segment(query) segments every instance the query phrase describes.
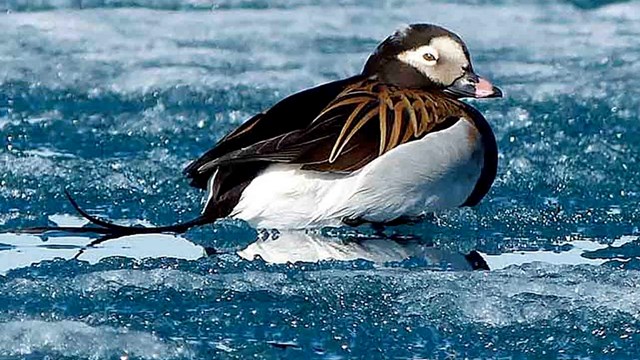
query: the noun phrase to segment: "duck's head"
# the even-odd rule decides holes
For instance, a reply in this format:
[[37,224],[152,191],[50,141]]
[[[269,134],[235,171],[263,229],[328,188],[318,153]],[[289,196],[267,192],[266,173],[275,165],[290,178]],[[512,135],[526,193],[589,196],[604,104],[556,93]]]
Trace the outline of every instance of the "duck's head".
[[363,70],[363,75],[370,77],[376,77],[382,82],[401,87],[440,90],[458,98],[463,97],[485,98],[502,96],[501,90],[494,86],[490,82],[474,73],[468,50],[461,38],[455,34],[439,26],[428,24],[414,24],[396,32],[380,43],[375,51],[369,58]]

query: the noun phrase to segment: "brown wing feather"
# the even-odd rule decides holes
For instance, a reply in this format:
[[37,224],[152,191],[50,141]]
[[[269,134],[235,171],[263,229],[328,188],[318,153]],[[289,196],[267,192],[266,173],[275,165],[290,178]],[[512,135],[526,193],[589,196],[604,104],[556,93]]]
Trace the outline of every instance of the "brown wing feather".
[[[360,129],[371,119],[378,115],[378,108],[374,108],[368,112],[361,118],[358,121],[352,128],[348,128],[347,126],[352,124],[346,124],[343,128],[343,130],[337,140],[332,150],[328,160],[331,163],[335,162],[335,160],[341,153],[347,144]],[[349,133],[345,136],[343,136],[345,130],[349,129]]]
[[405,109],[409,115],[409,120],[415,134],[417,135],[418,133],[418,126],[417,119],[414,106],[411,103],[407,97],[405,93],[400,93],[400,97],[402,102],[404,105]]
[[401,89],[370,80],[365,80],[347,87],[324,108],[308,127],[266,140],[225,155],[206,165],[214,167],[236,163],[259,161],[301,164],[304,169],[323,171],[349,172],[359,169],[376,158],[402,144],[421,138],[434,129],[440,129],[448,119],[467,117],[465,104],[448,97],[416,89]]
[[[404,143],[421,137],[447,118],[454,116],[464,116],[464,106],[456,100],[443,96],[416,89],[402,89],[382,84],[369,80],[365,80],[346,88],[314,121],[323,121],[323,116],[330,113],[338,108],[353,106],[343,126],[328,158],[328,163],[335,163],[341,156],[345,147],[366,123],[378,121],[379,137],[377,151],[378,156]],[[362,111],[365,107],[372,104],[376,106],[366,113]],[[359,162],[362,158],[356,157],[352,162]],[[363,95],[354,98],[354,94]],[[392,115],[390,124],[388,115]]]
[[382,155],[384,153],[385,147],[387,144],[387,112],[388,106],[386,101],[379,101],[378,108],[378,119],[380,123],[380,144],[379,148],[378,153]]
[[388,151],[394,148],[398,145],[400,134],[401,129],[402,131],[403,123],[403,118],[405,109],[403,103],[400,102],[395,105],[394,114],[394,118],[393,127],[391,128],[391,132],[389,136],[389,142],[387,146],[386,151]]

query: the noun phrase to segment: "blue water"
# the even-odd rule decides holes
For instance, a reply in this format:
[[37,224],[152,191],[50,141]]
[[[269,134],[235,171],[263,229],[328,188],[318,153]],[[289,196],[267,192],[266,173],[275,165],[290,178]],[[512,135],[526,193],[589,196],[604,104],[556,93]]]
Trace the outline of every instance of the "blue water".
[[[82,225],[61,192],[67,187],[91,213],[122,222],[159,225],[192,218],[199,213],[202,193],[189,187],[180,170],[246,118],[300,89],[357,73],[375,44],[403,23],[436,22],[458,32],[469,45],[476,70],[506,91],[505,99],[474,102],[493,126],[501,150],[498,176],[490,195],[476,208],[445,212],[420,224],[387,229],[405,240],[372,240],[366,230],[329,229],[319,233],[260,233],[239,222],[226,220],[180,235],[137,235],[85,249],[91,238],[66,234],[30,235],[0,234],[0,359],[341,358],[494,358],[637,359],[640,346],[640,179],[637,172],[640,165],[640,2],[612,1],[424,1],[192,0],[0,0],[0,231],[47,224]],[[462,255],[477,249],[493,270],[472,272]]]

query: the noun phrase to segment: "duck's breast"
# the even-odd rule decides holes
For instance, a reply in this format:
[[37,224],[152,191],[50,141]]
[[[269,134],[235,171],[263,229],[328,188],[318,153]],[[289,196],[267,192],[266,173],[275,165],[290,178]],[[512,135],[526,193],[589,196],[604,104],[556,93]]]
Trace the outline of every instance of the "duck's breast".
[[353,217],[372,222],[385,222],[401,217],[417,216],[423,213],[458,207],[462,205],[472,192],[480,176],[483,166],[484,152],[481,135],[471,121],[461,119],[452,126],[443,130],[428,134],[422,139],[401,145],[378,158],[363,168],[360,174],[353,193],[345,203],[346,208],[342,212],[351,213]]

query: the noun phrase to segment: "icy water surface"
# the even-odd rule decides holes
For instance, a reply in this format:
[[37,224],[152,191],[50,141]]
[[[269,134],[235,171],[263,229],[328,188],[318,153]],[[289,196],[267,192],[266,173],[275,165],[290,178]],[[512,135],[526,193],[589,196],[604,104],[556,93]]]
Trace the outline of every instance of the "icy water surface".
[[[357,73],[376,44],[400,25],[413,22],[435,22],[457,31],[468,43],[477,71],[499,85],[507,95],[504,99],[476,102],[494,128],[500,149],[499,175],[491,193],[477,208],[446,212],[420,224],[387,229],[405,240],[368,239],[352,230],[330,230],[314,233],[259,233],[242,223],[226,220],[180,236],[160,235],[131,236],[86,249],[92,239],[64,234],[32,235],[0,234],[0,359],[235,358],[547,358],[636,359],[640,348],[640,223],[638,170],[640,153],[640,2],[592,1],[399,1],[123,0],[0,0],[0,230],[54,223],[69,225],[82,224],[61,193],[67,187],[92,214],[150,225],[166,224],[198,215],[202,193],[190,188],[181,175],[182,168],[242,121],[294,91]],[[476,249],[492,270],[474,272],[464,255]]]

